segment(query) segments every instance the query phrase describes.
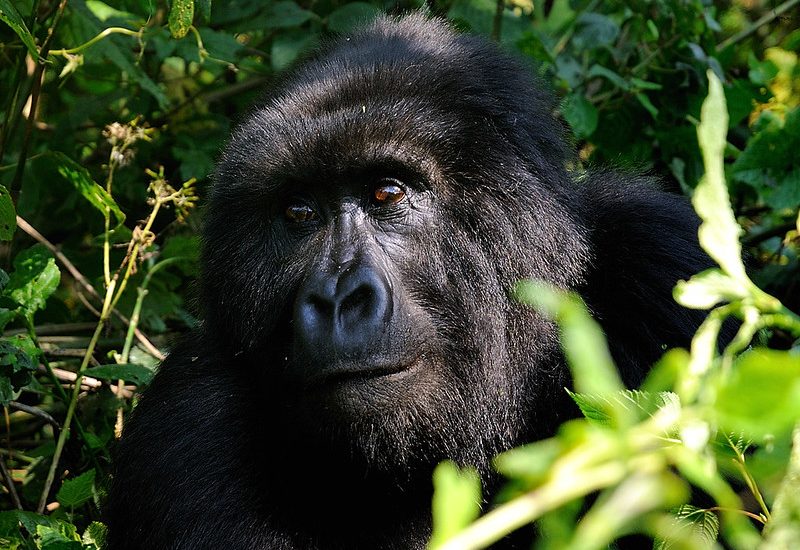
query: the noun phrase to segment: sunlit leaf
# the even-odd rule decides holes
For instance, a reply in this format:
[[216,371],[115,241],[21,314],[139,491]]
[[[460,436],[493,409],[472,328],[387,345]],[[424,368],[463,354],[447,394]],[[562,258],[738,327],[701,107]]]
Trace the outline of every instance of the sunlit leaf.
[[741,248],[739,237],[742,231],[738,225],[732,210],[725,181],[723,157],[728,127],[728,118],[723,89],[719,80],[712,71],[708,71],[709,93],[703,104],[701,112],[701,121],[697,128],[698,140],[702,149],[705,171],[705,175],[697,186],[691,202],[702,221],[699,231],[700,244],[728,275],[739,281],[748,282],[741,258]]
[[460,469],[454,462],[446,461],[437,466],[433,474],[434,492],[432,509],[433,519],[433,532],[430,542],[430,548],[435,549],[469,524],[480,515],[481,491],[480,480],[476,472],[470,469]]
[[717,381],[717,398],[715,409],[721,429],[731,432],[742,432],[749,437],[762,440],[765,436],[786,433],[800,417],[800,357],[787,352],[764,349],[756,349],[743,354],[734,364],[731,374]]
[[194,16],[194,0],[172,0],[172,4],[170,10],[168,20],[168,24],[170,32],[173,38],[179,39],[185,37],[189,30],[192,24]]

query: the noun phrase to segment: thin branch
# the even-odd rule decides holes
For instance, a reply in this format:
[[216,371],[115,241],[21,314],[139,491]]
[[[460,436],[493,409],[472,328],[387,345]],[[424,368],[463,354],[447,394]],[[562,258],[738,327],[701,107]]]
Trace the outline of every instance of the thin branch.
[[502,27],[502,22],[505,5],[505,0],[496,0],[496,9],[493,21],[492,30],[491,36],[493,40],[499,42],[501,37]]
[[[17,225],[27,234],[48,248],[71,275],[86,291],[90,295],[102,303],[103,300],[88,280],[61,251],[34,228],[25,220],[17,215]],[[146,350],[150,354],[161,361],[165,358],[164,354],[154,346],[150,340],[137,328],[134,335]],[[116,309],[113,312],[115,316],[123,322],[126,326],[130,326],[130,320]]]
[[32,78],[32,85],[30,99],[30,109],[21,147],[16,171],[10,187],[12,198],[16,201],[21,188],[28,152],[30,145],[41,90],[41,86],[44,79],[44,72],[52,38],[65,10],[67,0],[62,0],[59,4],[53,21],[47,31],[47,35],[39,51],[39,59]]
[[724,40],[717,45],[716,50],[720,51],[743,40],[758,30],[762,26],[771,22],[796,5],[800,2],[800,0],[788,0],[763,16],[743,30],[736,34]]
[[7,467],[4,458],[0,454],[0,472],[2,475],[3,481],[10,495],[15,508],[23,511],[23,508],[12,477],[10,472]]

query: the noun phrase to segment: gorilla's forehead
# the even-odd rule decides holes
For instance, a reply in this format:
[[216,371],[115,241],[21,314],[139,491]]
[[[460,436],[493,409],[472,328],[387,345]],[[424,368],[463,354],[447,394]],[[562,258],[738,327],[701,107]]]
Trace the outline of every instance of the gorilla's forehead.
[[218,168],[218,182],[264,186],[279,183],[282,176],[317,179],[391,159],[416,172],[433,184],[465,174],[485,174],[503,167],[528,165],[534,173],[551,173],[563,170],[564,153],[559,132],[550,122],[549,95],[536,88],[517,62],[490,44],[456,33],[436,20],[422,23],[417,15],[394,23],[384,18],[347,39],[339,41],[286,77],[234,134]]

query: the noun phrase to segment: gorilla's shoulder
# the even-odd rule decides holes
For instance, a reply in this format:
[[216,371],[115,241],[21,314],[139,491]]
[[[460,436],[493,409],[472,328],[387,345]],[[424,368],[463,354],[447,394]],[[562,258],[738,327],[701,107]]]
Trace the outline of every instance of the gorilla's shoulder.
[[697,233],[700,221],[685,197],[661,190],[658,179],[610,171],[597,171],[586,174],[577,184],[581,213],[595,254],[589,268],[588,283],[583,293],[587,303],[604,328],[614,355],[624,373],[630,372],[629,382],[634,383],[646,372],[643,367],[652,364],[667,348],[687,345],[705,314],[683,308],[673,300],[672,291],[676,283],[712,266],[712,261],[699,246]]

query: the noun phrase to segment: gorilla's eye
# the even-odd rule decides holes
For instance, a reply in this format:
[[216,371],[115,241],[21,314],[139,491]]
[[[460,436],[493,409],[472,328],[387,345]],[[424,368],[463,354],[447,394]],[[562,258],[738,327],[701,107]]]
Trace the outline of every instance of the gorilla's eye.
[[285,215],[288,220],[294,223],[300,223],[307,222],[317,219],[317,214],[309,205],[298,203],[296,204],[292,204],[287,207],[285,211]]
[[373,200],[376,205],[386,206],[396,204],[403,200],[406,194],[403,188],[395,180],[387,179],[383,179],[373,191]]

